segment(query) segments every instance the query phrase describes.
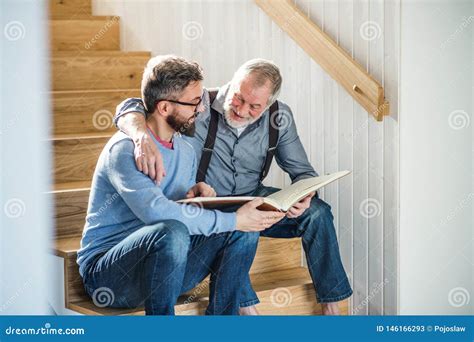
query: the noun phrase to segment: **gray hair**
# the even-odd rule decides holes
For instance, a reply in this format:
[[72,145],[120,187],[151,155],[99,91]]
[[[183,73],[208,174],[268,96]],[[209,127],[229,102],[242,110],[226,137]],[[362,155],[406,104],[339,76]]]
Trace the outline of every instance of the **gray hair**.
[[151,58],[148,62],[144,70],[141,86],[141,91],[143,102],[148,113],[153,113],[158,100],[166,99],[173,100],[178,100],[184,90],[191,82],[203,80],[203,73],[201,68],[198,63],[179,57],[172,55],[165,55]]
[[267,81],[270,81],[272,88],[272,94],[269,99],[267,104],[269,105],[276,101],[279,95],[281,89],[282,79],[279,68],[271,61],[263,59],[252,59],[243,64],[235,73],[231,82],[235,85],[238,81],[239,82],[244,78],[249,75],[254,76],[255,87],[260,87],[265,85]]

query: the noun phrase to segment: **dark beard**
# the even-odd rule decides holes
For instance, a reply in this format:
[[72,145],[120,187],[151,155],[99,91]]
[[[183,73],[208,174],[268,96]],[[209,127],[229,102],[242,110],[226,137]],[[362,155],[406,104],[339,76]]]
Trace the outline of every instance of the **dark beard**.
[[193,137],[195,133],[195,124],[194,122],[190,123],[187,121],[181,120],[178,113],[174,111],[174,113],[170,115],[166,118],[166,122],[177,132],[186,136]]

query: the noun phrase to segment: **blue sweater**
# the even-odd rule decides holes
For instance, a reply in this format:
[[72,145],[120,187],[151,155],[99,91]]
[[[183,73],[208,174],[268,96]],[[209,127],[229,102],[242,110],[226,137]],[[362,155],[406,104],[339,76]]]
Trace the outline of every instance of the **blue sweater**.
[[199,210],[195,207],[179,204],[173,201],[185,198],[186,193],[195,183],[196,167],[196,157],[193,147],[180,136],[176,135],[173,140],[173,149],[166,148],[153,138],[161,153],[167,174],[158,187],[148,176],[137,170],[134,157],[134,145],[132,140],[121,132],[117,132],[108,142],[101,153],[97,163],[92,182],[85,225],[77,260],[81,277],[87,264],[96,254],[105,252],[116,245],[126,237],[140,228],[163,220],[172,219],[179,220],[187,226],[191,235],[203,234],[207,235],[235,230],[236,222],[236,213],[225,213],[214,210]]

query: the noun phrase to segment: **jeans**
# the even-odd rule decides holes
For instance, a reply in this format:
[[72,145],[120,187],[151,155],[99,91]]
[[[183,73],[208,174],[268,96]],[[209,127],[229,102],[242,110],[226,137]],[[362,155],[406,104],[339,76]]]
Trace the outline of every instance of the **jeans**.
[[245,233],[237,231],[226,233],[214,234],[210,236],[196,235],[190,236],[187,227],[181,222],[174,220],[165,220],[152,225],[143,227],[132,233],[118,244],[92,261],[85,269],[83,280],[85,289],[96,305],[121,308],[136,308],[144,305],[146,315],[173,315],[175,305],[180,294],[187,292],[200,283],[210,273],[210,291],[209,304],[205,314],[212,315],[238,315],[242,288],[241,284],[248,278],[248,273],[254,258],[258,242],[259,233]]
[[[352,296],[352,290],[346,274],[342,264],[330,205],[315,196],[312,200],[309,208],[298,218],[285,218],[266,230],[261,232],[261,236],[276,238],[290,238],[301,237],[304,251],[307,259],[309,272],[314,285],[318,303],[337,302]],[[258,304],[259,300],[251,286],[249,276],[247,278],[242,295],[241,307]],[[260,185],[252,195],[263,197],[280,190],[276,188]]]

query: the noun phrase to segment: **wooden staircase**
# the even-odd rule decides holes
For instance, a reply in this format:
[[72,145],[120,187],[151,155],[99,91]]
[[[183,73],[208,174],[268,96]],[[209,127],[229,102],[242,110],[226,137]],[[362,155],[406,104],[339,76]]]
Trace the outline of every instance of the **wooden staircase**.
[[[100,152],[107,141],[116,130],[112,123],[112,118],[116,105],[127,97],[140,96],[140,86],[142,70],[150,56],[150,52],[120,52],[119,29],[119,17],[92,16],[90,0],[50,0],[51,58],[52,70],[53,136],[51,140],[54,150],[54,188],[49,193],[55,205],[55,233],[52,253],[64,260],[64,273],[65,307],[79,313],[91,315],[144,315],[143,307],[132,310],[97,307],[85,292],[76,262],[77,253],[85,220],[92,175]],[[300,239],[275,239],[261,238],[251,273],[252,282],[261,302],[257,307],[261,314],[280,315],[321,315],[321,306],[316,303],[314,290],[307,268],[302,267],[302,251]],[[180,298],[176,306],[176,314],[189,315],[202,314],[207,306],[208,288],[206,281]],[[341,313],[347,314],[347,300],[340,304]]]

